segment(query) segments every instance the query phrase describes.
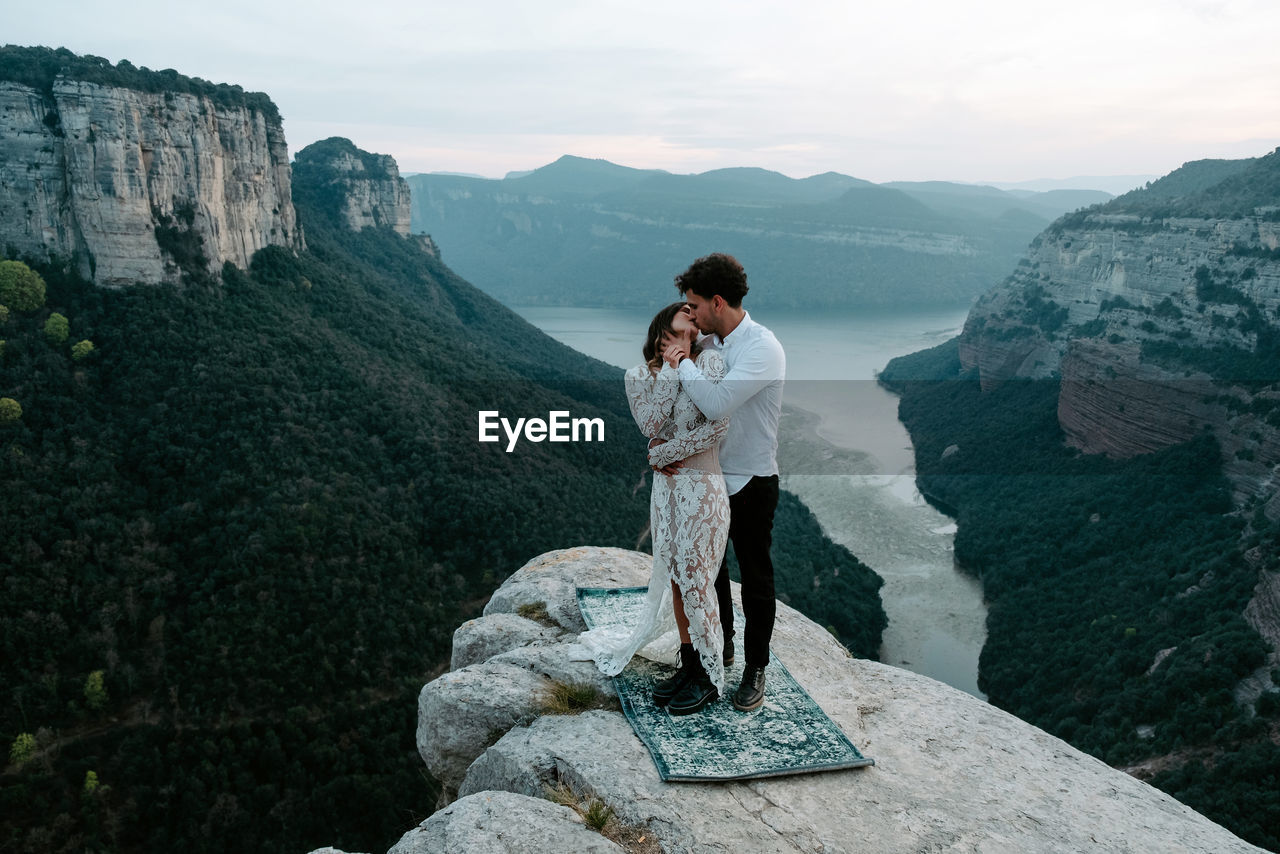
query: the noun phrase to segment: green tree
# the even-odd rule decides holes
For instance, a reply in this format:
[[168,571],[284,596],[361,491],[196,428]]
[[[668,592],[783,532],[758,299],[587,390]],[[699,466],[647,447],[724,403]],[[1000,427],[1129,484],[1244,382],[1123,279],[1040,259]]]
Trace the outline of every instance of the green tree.
[[0,324],[7,322],[9,318],[9,310],[7,306],[0,304]]
[[45,300],[46,285],[42,277],[21,261],[0,261],[0,304],[22,311],[32,311],[43,305]]
[[12,744],[10,752],[10,761],[20,767],[27,762],[34,756],[37,746],[36,738],[31,733],[20,733]]
[[0,423],[5,423],[15,421],[22,417],[22,408],[18,402],[12,398],[4,397],[0,399]]
[[44,333],[51,343],[57,345],[64,343],[67,339],[69,335],[69,320],[63,315],[54,311],[49,317],[44,326]]
[[100,786],[100,782],[98,776],[95,771],[89,769],[86,774],[83,786],[83,793],[87,796],[92,796],[97,792]]
[[84,688],[84,695],[89,708],[96,711],[102,709],[107,704],[109,697],[103,681],[103,671],[97,670],[92,672],[88,675]]
[[89,355],[95,349],[92,341],[86,339],[78,342],[72,346],[71,353],[73,360],[80,361]]

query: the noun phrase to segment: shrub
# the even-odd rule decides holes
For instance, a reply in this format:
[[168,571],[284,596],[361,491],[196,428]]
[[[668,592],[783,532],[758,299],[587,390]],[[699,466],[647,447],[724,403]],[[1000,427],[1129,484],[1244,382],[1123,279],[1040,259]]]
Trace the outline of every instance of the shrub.
[[17,766],[21,766],[27,762],[34,756],[37,746],[36,740],[31,733],[21,733],[15,738],[10,751],[10,761]]
[[104,673],[100,670],[95,670],[88,675],[84,687],[84,694],[86,702],[90,709],[99,710],[105,707],[109,699],[108,693],[104,684]]
[[46,286],[42,277],[21,261],[0,261],[0,304],[22,311],[32,311],[43,305],[45,300]]
[[54,312],[49,316],[44,325],[44,333],[51,344],[59,345],[65,342],[69,335],[69,321],[64,315]]

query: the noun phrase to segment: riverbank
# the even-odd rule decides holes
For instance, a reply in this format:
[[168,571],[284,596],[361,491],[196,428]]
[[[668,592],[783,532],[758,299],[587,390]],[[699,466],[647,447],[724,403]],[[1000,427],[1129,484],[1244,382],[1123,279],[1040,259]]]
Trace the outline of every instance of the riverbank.
[[914,474],[883,474],[880,461],[867,452],[840,447],[823,436],[823,417],[791,405],[786,407],[780,428],[779,461],[782,487],[796,495],[815,515],[824,534],[859,557],[885,581],[880,595],[889,622],[882,639],[879,660],[944,682],[978,697],[986,698],[978,687],[978,661],[986,636],[986,611],[980,582],[954,568],[954,521],[930,506],[915,488]]

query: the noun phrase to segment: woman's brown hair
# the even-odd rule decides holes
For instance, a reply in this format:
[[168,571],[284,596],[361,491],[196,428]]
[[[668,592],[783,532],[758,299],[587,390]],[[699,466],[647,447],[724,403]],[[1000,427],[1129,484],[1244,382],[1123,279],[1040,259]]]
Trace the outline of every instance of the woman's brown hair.
[[[659,310],[651,322],[646,340],[642,349],[644,360],[651,370],[660,370],[662,362],[661,340],[664,334],[672,332],[672,321],[685,305],[684,301],[677,301]],[[695,359],[700,350],[695,337],[690,349],[689,357]]]

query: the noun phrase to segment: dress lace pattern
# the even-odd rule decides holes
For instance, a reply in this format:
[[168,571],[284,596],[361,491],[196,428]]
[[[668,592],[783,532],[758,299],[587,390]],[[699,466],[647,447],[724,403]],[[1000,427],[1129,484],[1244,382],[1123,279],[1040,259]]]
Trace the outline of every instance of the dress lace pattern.
[[[710,422],[681,388],[677,371],[665,364],[656,374],[643,364],[626,371],[625,388],[633,416],[644,435],[665,440],[649,451],[649,464],[661,467],[678,460],[683,462],[675,475],[654,472],[650,511],[653,569],[641,619],[636,624],[603,626],[580,634],[577,642],[605,675],[617,675],[638,651],[650,658],[669,660],[679,644],[671,601],[671,582],[678,587],[689,623],[690,639],[712,681],[723,695],[725,684],[722,658],[723,638],[714,583],[726,545],[729,523],[728,496],[718,460],[718,444],[728,427],[728,417]],[[703,350],[696,361],[703,374],[713,382],[722,382],[727,370],[722,356],[714,350]]]

